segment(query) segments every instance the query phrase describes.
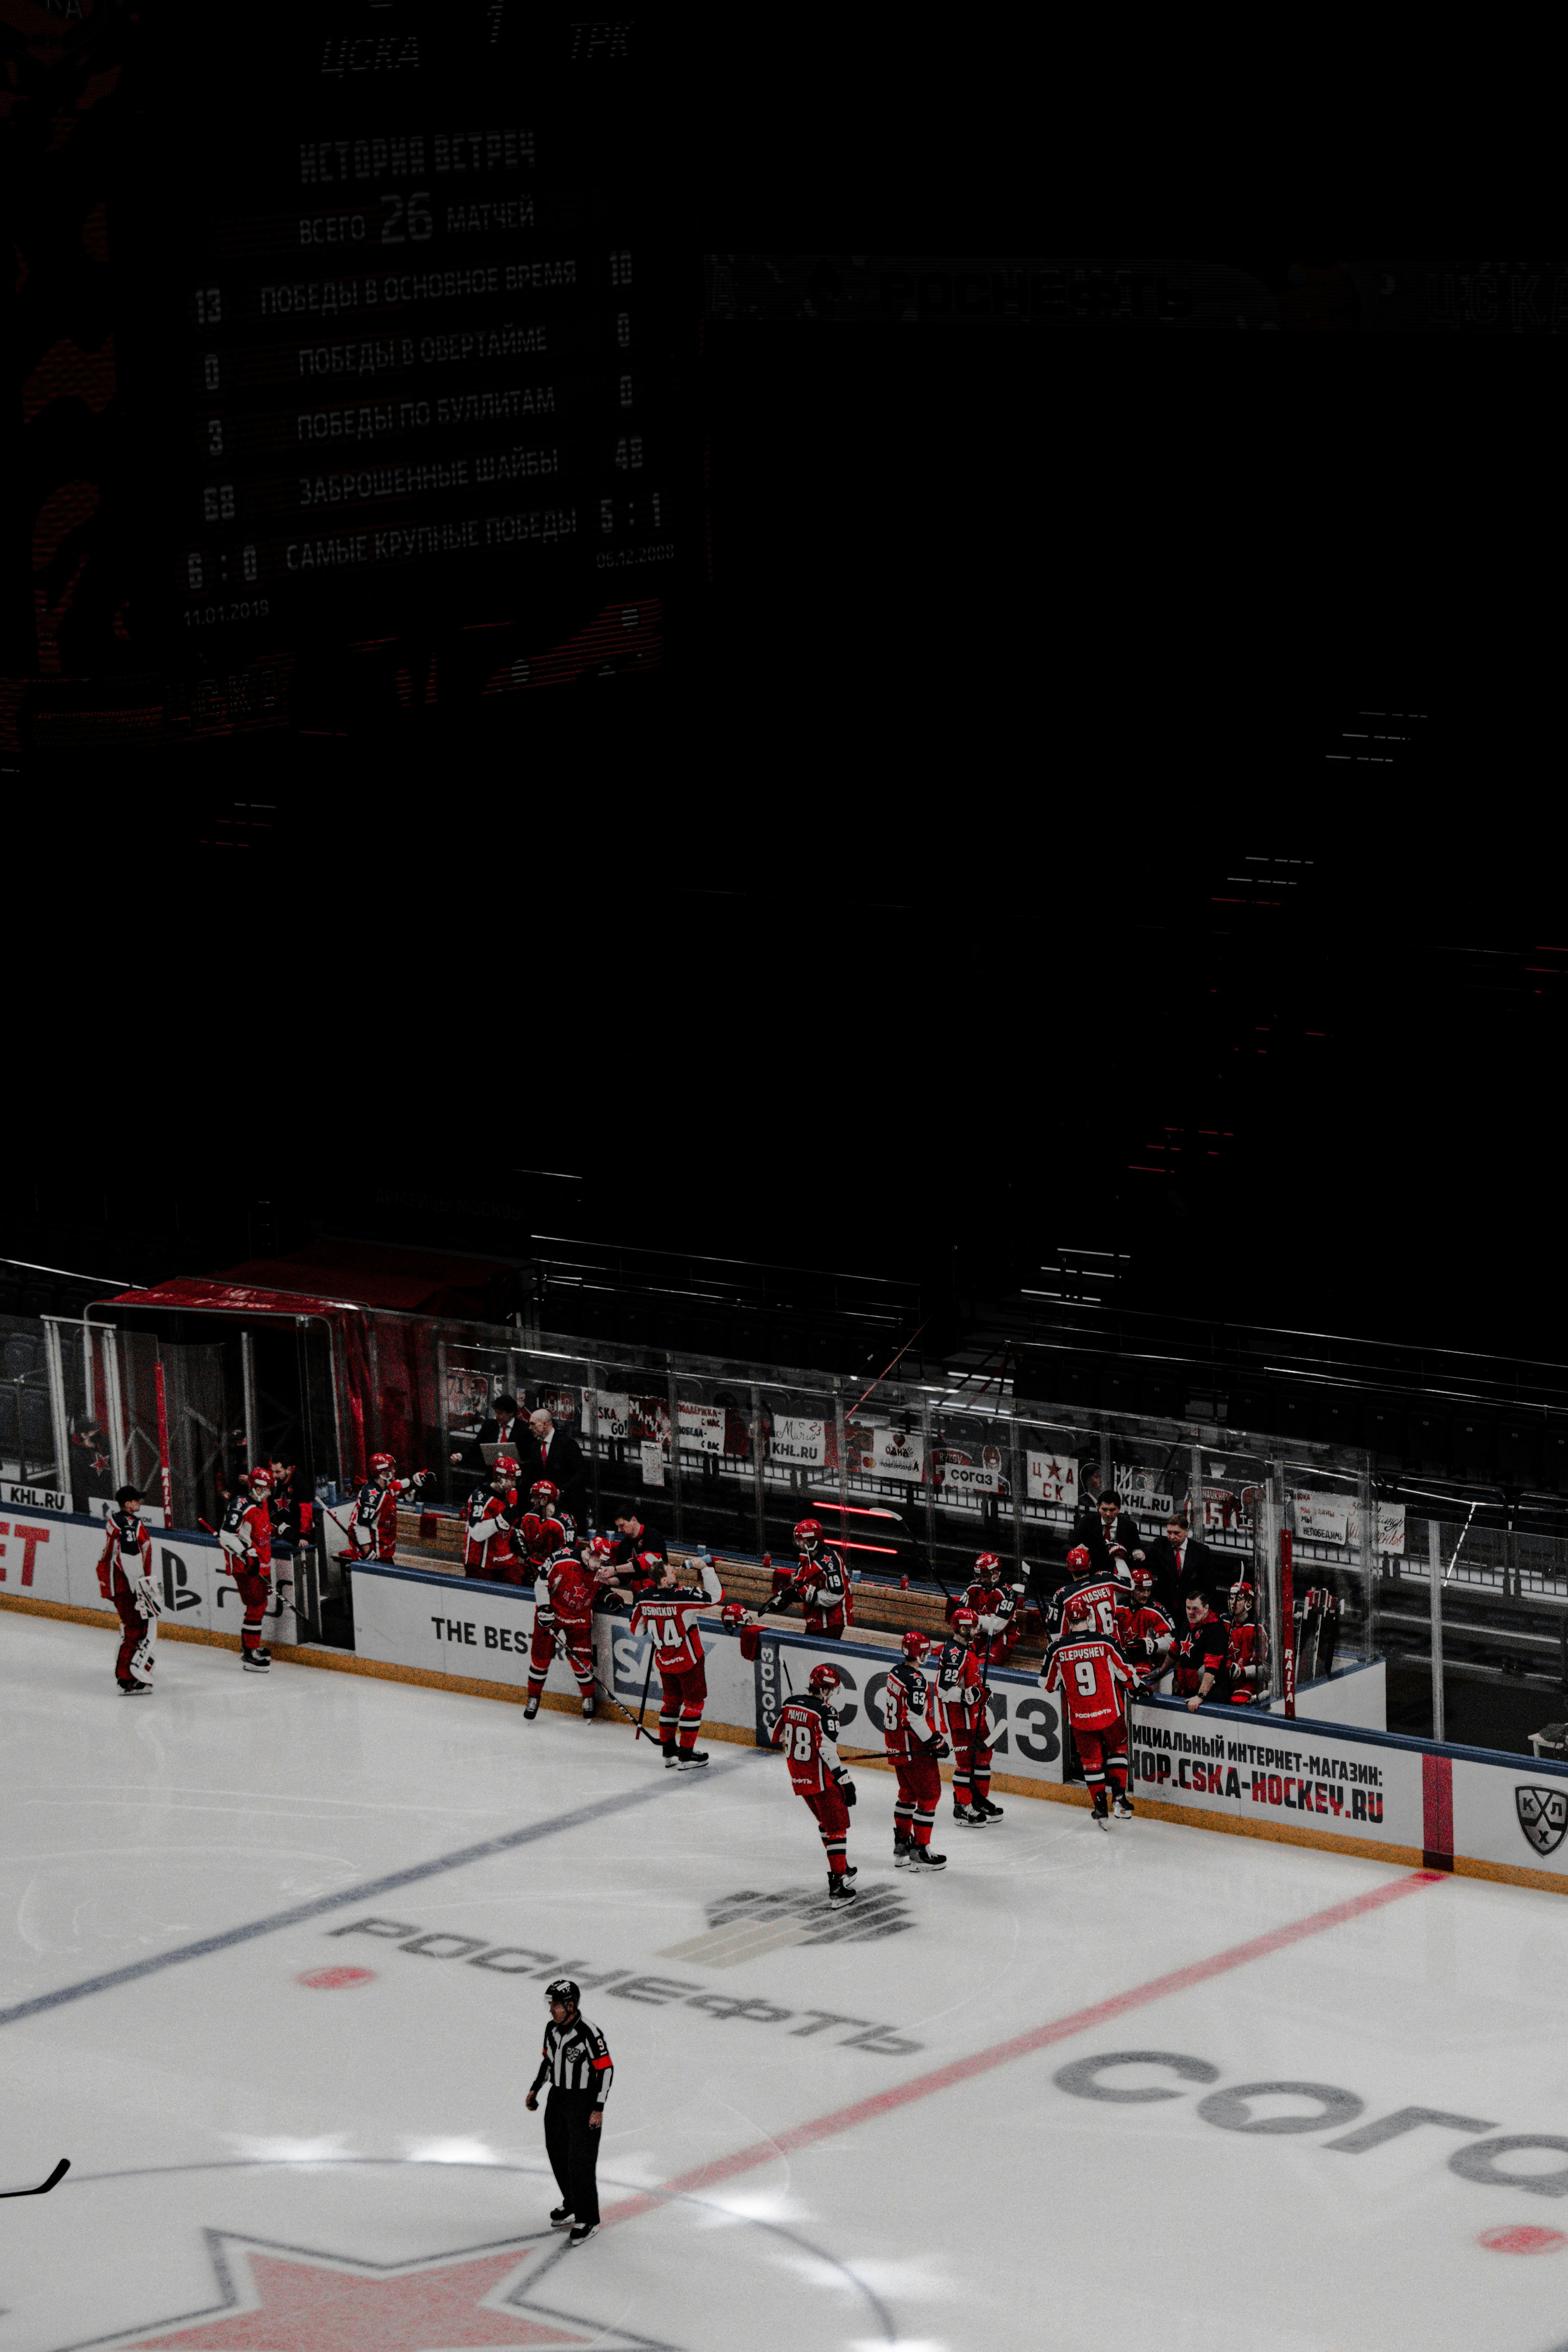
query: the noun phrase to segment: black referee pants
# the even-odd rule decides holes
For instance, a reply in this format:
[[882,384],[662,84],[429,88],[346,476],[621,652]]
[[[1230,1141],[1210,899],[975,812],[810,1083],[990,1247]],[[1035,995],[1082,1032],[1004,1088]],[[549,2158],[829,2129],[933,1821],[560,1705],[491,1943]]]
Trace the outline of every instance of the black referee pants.
[[551,2087],[545,2105],[544,2128],[546,2149],[563,2200],[579,2224],[597,2223],[600,2218],[596,2183],[596,2165],[602,2129],[591,2127],[589,2119],[595,2110],[595,2092]]

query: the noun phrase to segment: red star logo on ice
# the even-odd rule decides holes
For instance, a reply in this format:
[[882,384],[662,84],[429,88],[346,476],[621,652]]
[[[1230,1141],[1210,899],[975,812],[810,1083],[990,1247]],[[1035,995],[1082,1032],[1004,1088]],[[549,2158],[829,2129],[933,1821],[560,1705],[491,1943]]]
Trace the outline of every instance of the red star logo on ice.
[[[590,2321],[587,2335],[549,2317],[527,2318],[513,2311],[483,2306],[482,2299],[519,2268],[527,2250],[513,2247],[381,2276],[332,2257],[259,2249],[247,2256],[257,2305],[134,2339],[139,2352],[197,2352],[197,2347],[234,2347],[234,2352],[457,2352],[457,2347],[587,2346],[605,2339]],[[216,2245],[213,2246],[226,2285],[229,2283]]]

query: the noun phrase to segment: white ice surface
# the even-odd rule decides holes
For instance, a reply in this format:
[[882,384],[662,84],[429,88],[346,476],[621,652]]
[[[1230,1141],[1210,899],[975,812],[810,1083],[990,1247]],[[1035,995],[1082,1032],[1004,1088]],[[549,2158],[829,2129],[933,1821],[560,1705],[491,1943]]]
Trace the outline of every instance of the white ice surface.
[[[523,2095],[538,2055],[544,1973],[633,1977],[584,1990],[616,2060],[599,2177],[605,2207],[1405,1875],[1385,1866],[1138,1820],[1100,1833],[1076,1808],[1008,1797],[1003,1823],[972,1832],[938,1816],[947,1874],[921,1883],[890,1868],[891,1782],[864,1771],[849,1843],[863,1895],[894,1898],[907,1931],[823,1945],[785,1938],[820,1923],[790,1916],[747,1958],[689,1948],[729,1897],[822,1888],[816,1828],[773,1758],[717,1744],[705,1775],[672,1775],[625,1728],[287,1664],[250,1678],[229,1652],[161,1643],[154,1696],[122,1702],[110,1677],[114,1635],[0,1612],[0,2011],[340,1892],[349,1904],[0,2024],[0,2188],[23,2187],[70,2157],[62,2187],[0,2211],[0,2352],[49,2352],[98,2341],[429,2352],[513,2343],[971,2352],[1134,2339],[1167,2349],[1552,2352],[1568,2341],[1568,2244],[1522,2256],[1479,2243],[1499,2224],[1568,2233],[1561,2196],[1458,2176],[1447,2158],[1477,2133],[1425,2126],[1357,2156],[1328,2147],[1346,2122],[1293,2135],[1226,2130],[1197,2112],[1210,2087],[1146,2065],[1107,2077],[1106,2088],[1168,2087],[1181,2095],[1137,2104],[1072,2096],[1053,2079],[1072,2062],[1117,2050],[1182,2053],[1215,2068],[1214,2087],[1288,2081],[1331,2084],[1363,2101],[1360,2123],[1417,2105],[1521,2135],[1568,2136],[1568,1904],[1546,1895],[1447,1879],[1302,1941],[615,2222],[576,2252],[544,2226],[555,2193]],[[534,1824],[542,1835],[387,1893],[355,1894],[374,1880]],[[450,1939],[444,1959],[345,1927],[369,1916]],[[1524,2176],[1564,2173],[1568,2151],[1502,2158]],[[307,1989],[303,1975],[350,1965],[374,1973],[350,1988]],[[853,2046],[874,2025],[918,2050]],[[1252,2108],[1260,2120],[1311,2109],[1279,2096]],[[650,1973],[676,1987],[659,2000],[627,1996]],[[472,1964],[502,1947],[525,1975]]]

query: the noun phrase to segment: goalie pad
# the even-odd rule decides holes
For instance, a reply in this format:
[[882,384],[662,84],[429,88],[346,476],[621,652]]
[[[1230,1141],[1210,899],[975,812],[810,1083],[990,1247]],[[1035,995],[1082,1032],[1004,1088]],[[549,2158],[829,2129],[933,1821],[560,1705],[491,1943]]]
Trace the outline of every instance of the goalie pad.
[[155,1661],[153,1637],[150,1631],[144,1634],[132,1654],[130,1663],[130,1674],[133,1679],[145,1685],[151,1685]]
[[142,1579],[132,1585],[132,1597],[138,1613],[145,1620],[155,1620],[162,1614],[162,1603],[150,1580]]

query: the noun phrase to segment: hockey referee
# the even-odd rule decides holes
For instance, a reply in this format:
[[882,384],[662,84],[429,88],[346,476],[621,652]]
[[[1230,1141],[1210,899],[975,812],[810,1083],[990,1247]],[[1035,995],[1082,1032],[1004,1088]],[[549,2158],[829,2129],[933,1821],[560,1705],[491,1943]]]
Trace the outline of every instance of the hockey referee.
[[579,2014],[579,1986],[568,1979],[552,1980],[544,1991],[552,2020],[544,2033],[541,2065],[524,2104],[530,2111],[537,2109],[539,2090],[548,2082],[551,2086],[545,2112],[545,2146],[563,2200],[550,2215],[552,2228],[569,2229],[569,2245],[582,2245],[598,2231],[600,2220],[595,2175],[604,2110],[613,2079],[613,2065],[604,2033]]

